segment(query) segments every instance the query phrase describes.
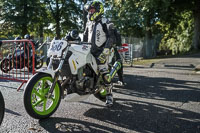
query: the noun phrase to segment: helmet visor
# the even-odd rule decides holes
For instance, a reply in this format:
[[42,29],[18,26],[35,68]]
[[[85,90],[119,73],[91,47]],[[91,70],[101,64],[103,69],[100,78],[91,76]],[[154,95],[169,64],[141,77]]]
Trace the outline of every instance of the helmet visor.
[[95,8],[90,8],[88,12],[91,14],[92,14],[96,11]]

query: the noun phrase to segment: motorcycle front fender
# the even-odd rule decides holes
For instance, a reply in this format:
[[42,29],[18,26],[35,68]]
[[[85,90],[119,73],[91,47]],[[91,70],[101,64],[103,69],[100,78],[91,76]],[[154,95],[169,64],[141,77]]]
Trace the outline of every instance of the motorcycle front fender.
[[[36,73],[42,72],[40,73],[46,73],[52,76],[52,79],[54,77],[56,72],[55,71],[55,70],[43,68],[42,68],[38,70],[36,70]],[[63,77],[59,76],[58,80],[62,80],[62,78]]]

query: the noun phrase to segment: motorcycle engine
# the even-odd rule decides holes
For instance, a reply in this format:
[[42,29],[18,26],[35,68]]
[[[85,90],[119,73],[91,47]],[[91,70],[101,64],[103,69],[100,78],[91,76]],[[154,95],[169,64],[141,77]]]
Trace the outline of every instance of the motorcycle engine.
[[86,65],[86,66],[80,69],[79,68],[78,76],[78,80],[76,81],[76,85],[77,93],[80,94],[86,94],[91,93],[94,87],[94,74],[90,67]]

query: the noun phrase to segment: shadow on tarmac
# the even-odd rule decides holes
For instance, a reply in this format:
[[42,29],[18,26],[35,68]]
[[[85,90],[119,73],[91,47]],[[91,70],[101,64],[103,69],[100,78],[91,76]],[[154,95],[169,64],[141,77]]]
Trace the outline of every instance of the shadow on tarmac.
[[14,111],[10,110],[6,108],[5,107],[5,112],[8,113],[18,116],[22,116],[22,115]]
[[[133,96],[141,98],[145,98],[159,100],[168,101],[181,102],[185,103],[190,101],[195,102],[200,102],[200,90],[199,85],[200,87],[200,82],[185,80],[177,80],[173,78],[154,77],[150,77],[130,75],[125,75],[125,81],[127,85],[120,89],[114,89],[114,92],[119,93],[125,95]],[[181,75],[184,76],[189,76],[187,75]]]
[[[113,125],[134,131],[146,133],[153,132],[162,132],[162,133],[166,132],[170,133],[177,132],[199,132],[200,128],[199,124],[200,114],[184,110],[171,107],[158,104],[154,104],[147,102],[141,102],[133,100],[128,100],[117,98],[116,97],[114,105],[111,109],[103,108],[92,108],[85,112],[84,115]],[[119,132],[121,131],[116,131]]]
[[105,126],[89,122],[85,121],[72,119],[67,118],[63,118],[56,117],[47,119],[41,120],[39,120],[39,124],[47,131],[51,133],[55,133],[72,132],[79,132],[83,133],[85,132],[89,133],[102,132],[118,132],[117,130],[109,127],[110,126]]
[[[137,76],[129,75],[125,75],[125,82],[128,84],[122,88],[118,88],[114,89],[114,93],[119,93],[126,96],[131,96],[148,99],[147,101],[143,101],[131,100],[127,98],[115,98],[114,106],[110,109],[104,108],[92,108],[85,112],[84,115],[95,119],[103,121],[107,123],[134,131],[147,133],[148,132],[176,132],[200,132],[200,114],[192,111],[186,110],[180,108],[184,103],[191,102],[200,102],[200,87],[200,82],[197,82],[185,80],[177,80],[173,78],[153,77]],[[159,104],[159,101],[169,101],[173,103],[179,102],[179,104],[175,107]],[[158,103],[152,103],[151,99],[152,100],[158,100]],[[168,89],[172,87],[174,89]]]
[[[39,121],[40,125],[48,131],[53,133],[54,132],[114,132],[127,132],[124,130],[128,129],[132,131],[147,133],[152,132],[168,132],[173,133],[182,132],[180,133],[189,132],[187,133],[196,132],[200,132],[200,114],[190,111],[185,110],[178,107],[172,107],[167,105],[163,105],[158,103],[153,103],[149,100],[148,102],[146,101],[131,100],[126,98],[115,98],[113,107],[109,108],[94,103],[84,102],[80,102],[86,104],[92,104],[99,107],[97,108],[91,108],[83,114],[85,116],[105,123],[109,125],[107,126],[103,125],[81,120],[70,119],[66,118],[52,118],[45,120]],[[124,95],[137,97],[158,100],[181,102],[185,103],[191,101],[195,102],[199,102],[200,88],[196,87],[192,87],[189,85],[199,84],[199,82],[190,81],[176,80],[172,78],[154,78],[141,76],[125,75],[125,80],[127,84],[124,88],[120,88],[114,89],[115,93],[119,93]],[[168,86],[169,87],[177,88],[177,90],[167,90]],[[113,126],[121,128],[125,128],[120,130],[116,130]]]
[[[70,119],[66,118],[59,118],[57,117],[39,121],[40,126],[41,126],[47,131],[51,133],[74,132],[90,132],[94,133],[96,132],[100,133],[111,132],[116,133],[125,132],[127,131],[121,131],[111,128],[114,126],[120,128],[128,129],[134,131],[146,133],[153,132],[171,132],[169,133],[182,132],[180,133],[187,132],[189,133],[194,132],[200,132],[199,118],[200,120],[200,114],[189,111],[184,110],[171,107],[158,104],[154,104],[147,102],[140,102],[135,100],[131,100],[116,98],[114,104],[112,108],[108,108],[104,107],[100,108],[91,108],[83,114],[84,116],[95,119],[96,119],[109,125],[107,126],[103,125],[81,120]],[[87,104],[92,104],[90,103],[84,103]],[[94,104],[97,106],[99,105]]]

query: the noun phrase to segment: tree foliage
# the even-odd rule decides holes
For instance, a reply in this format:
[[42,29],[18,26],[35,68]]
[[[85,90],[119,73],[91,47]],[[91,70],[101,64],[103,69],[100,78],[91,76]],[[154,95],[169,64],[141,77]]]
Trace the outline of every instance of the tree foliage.
[[[200,48],[200,0],[102,0],[105,6],[105,16],[111,18],[115,25],[120,31],[123,36],[140,37],[145,38],[145,51],[147,55],[151,57],[155,49],[151,49],[153,44],[152,40],[161,35],[162,39],[159,49],[172,50],[174,54],[187,51],[192,48],[196,49]],[[29,33],[37,37],[56,36],[60,38],[66,34],[70,29],[78,29],[83,32],[86,20],[86,12],[83,11],[83,6],[86,2],[92,0],[21,0],[0,0],[0,38],[9,38],[16,35],[22,35]]]
[[151,40],[155,38],[155,36],[159,35],[163,36],[160,48],[167,50],[172,50],[174,55],[175,54],[188,51],[192,48],[200,48],[200,0],[189,0],[191,1],[185,0],[109,0],[108,5],[112,6],[111,7],[106,16],[113,18],[115,25],[120,29],[122,34],[125,36],[144,37],[146,41],[146,54],[154,52],[149,50],[152,46]]
[[23,36],[26,34],[30,34],[34,35],[38,37],[43,37],[47,35],[50,36],[56,36],[60,38],[62,34],[63,35],[70,30],[74,28],[79,29],[80,27],[79,21],[81,21],[80,18],[81,14],[80,5],[74,2],[76,1],[72,0],[67,0],[69,1],[63,0],[0,0],[0,26],[1,30],[0,32],[0,36],[6,38],[10,38],[14,36],[19,35]]
[[61,38],[61,34],[65,34],[68,30],[75,28],[79,29],[78,25],[78,21],[80,21],[81,12],[80,8],[81,7],[72,0],[67,0],[69,1],[63,0],[44,0],[44,2],[47,6],[49,12],[53,21],[53,28],[55,28],[56,34],[58,38]]
[[[39,11],[40,7],[40,3],[39,0],[0,0],[0,6],[1,10],[0,17],[2,21],[1,22],[1,34],[3,34],[5,36],[10,37],[17,34],[24,35],[28,33],[28,28],[32,26],[37,19],[36,16],[38,16]],[[6,30],[7,29],[9,30]]]
[[159,23],[159,24],[162,28],[165,34],[164,35],[161,42],[160,46],[160,50],[171,50],[173,55],[180,53],[188,52],[191,49],[192,45],[193,28],[194,28],[192,16],[192,12],[191,11],[187,11],[182,13],[181,12],[181,17],[182,17],[181,21],[176,26],[174,29],[175,30],[169,30],[171,29],[170,24],[163,24]]

